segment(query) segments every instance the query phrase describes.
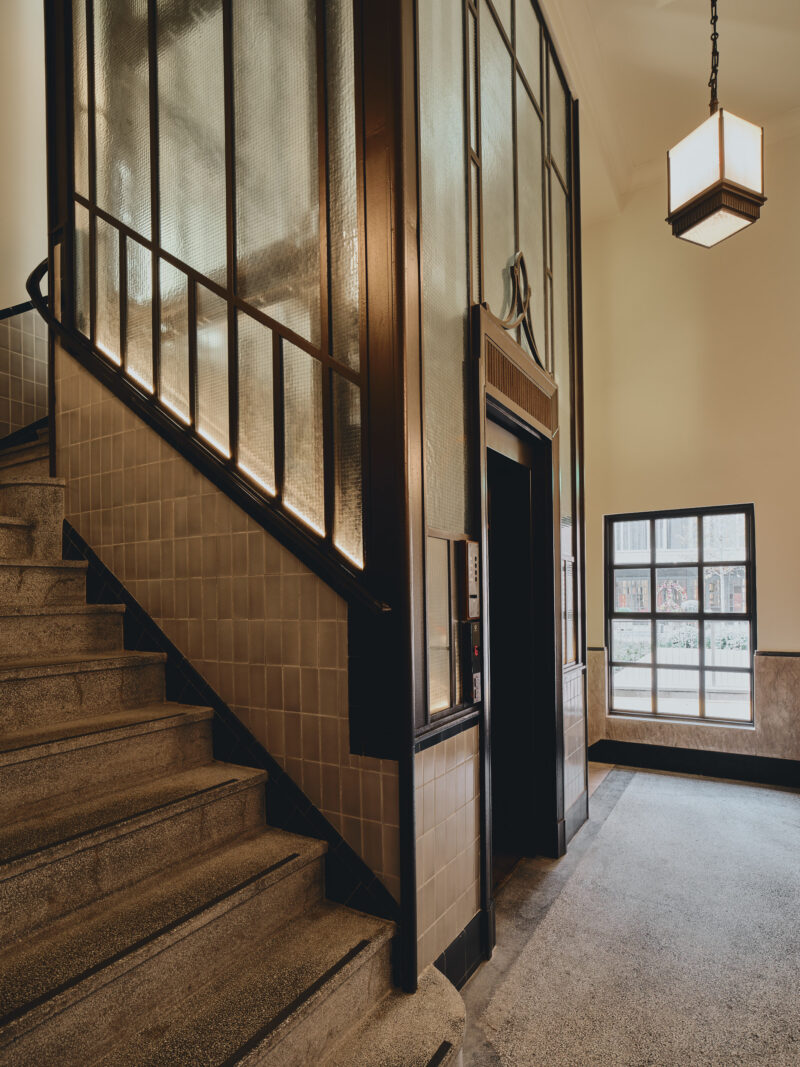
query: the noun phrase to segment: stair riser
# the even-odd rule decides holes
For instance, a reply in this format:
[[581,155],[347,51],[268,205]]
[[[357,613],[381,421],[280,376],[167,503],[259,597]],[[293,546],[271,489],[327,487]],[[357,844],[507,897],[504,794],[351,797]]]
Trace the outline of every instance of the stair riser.
[[[116,1049],[136,1040],[139,1030],[168,1025],[164,1011],[195,991],[199,985],[213,980],[246,952],[256,938],[264,939],[319,902],[323,894],[322,860],[317,860],[223,913],[211,923],[199,918],[188,934],[137,965],[115,970],[120,976],[110,982],[101,974],[91,978],[81,991],[93,990],[88,997],[67,993],[54,1014],[34,1011],[30,1020],[21,1020],[9,1029],[20,1035],[10,1049],[16,1067],[52,1062],[64,1064],[93,1062]],[[63,1059],[65,1049],[72,1050],[73,1059]]]
[[[28,557],[38,559],[61,559],[62,531],[64,508],[64,487],[60,485],[45,484],[29,485],[23,481],[18,484],[0,485],[0,514],[27,519],[35,523]],[[4,480],[0,471],[0,483]],[[8,555],[4,558],[14,558]]]
[[34,457],[27,459],[18,459],[13,462],[9,460],[0,463],[0,476],[4,481],[29,478],[33,476],[38,477],[49,477],[49,456],[40,457]]
[[303,1067],[320,1061],[325,1053],[370,1011],[391,988],[391,941],[367,960],[326,998],[315,1003],[313,1007],[277,1044],[267,1041],[240,1061],[242,1067]]
[[[78,852],[73,852],[44,865],[26,870],[0,883],[0,939],[21,935],[127,885],[214,848],[244,832],[264,824],[264,786],[260,783],[171,816],[167,812],[154,814],[151,824],[126,833],[123,826],[112,836]],[[0,878],[6,872],[0,867]]]
[[41,606],[64,604],[85,603],[86,589],[86,572],[84,568],[65,568],[41,566],[31,567],[0,567],[0,606],[17,607],[26,605]]
[[31,558],[33,550],[33,531],[25,527],[5,526],[0,528],[0,560],[9,559],[15,560]]
[[0,616],[0,656],[51,654],[53,650],[69,654],[79,652],[104,652],[122,650],[122,615],[118,612],[83,614],[71,614],[66,610],[59,615]]
[[111,742],[101,742],[101,735],[87,739],[87,746],[50,755],[33,752],[33,757],[23,762],[0,766],[0,821],[26,808],[44,804],[57,797],[90,797],[111,789],[128,779],[163,776],[209,762],[212,757],[211,722],[203,721],[149,732]]
[[162,701],[164,697],[164,668],[160,662],[96,670],[89,670],[6,680],[0,679],[0,729],[10,732],[31,729],[61,721],[116,711]]

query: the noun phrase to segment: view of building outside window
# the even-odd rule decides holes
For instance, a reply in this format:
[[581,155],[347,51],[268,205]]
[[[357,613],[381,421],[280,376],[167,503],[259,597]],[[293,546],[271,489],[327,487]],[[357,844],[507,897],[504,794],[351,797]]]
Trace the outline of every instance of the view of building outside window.
[[698,718],[744,722],[752,720],[753,595],[750,586],[752,532],[752,509],[740,508],[607,519],[608,635],[611,674],[610,709],[613,713]]

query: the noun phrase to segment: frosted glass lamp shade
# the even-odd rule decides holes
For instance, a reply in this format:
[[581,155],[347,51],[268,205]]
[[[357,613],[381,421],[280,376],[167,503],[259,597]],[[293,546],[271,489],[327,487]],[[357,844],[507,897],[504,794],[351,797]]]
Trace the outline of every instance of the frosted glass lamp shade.
[[720,108],[697,128],[668,152],[669,221],[674,235],[707,247],[717,244],[758,219],[764,201],[763,129]]

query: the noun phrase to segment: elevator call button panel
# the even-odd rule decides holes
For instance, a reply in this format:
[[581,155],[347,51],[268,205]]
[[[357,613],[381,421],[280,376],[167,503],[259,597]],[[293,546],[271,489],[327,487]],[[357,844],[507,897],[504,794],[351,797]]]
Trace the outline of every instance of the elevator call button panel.
[[480,618],[480,578],[479,545],[477,541],[466,540],[459,543],[461,556],[461,566],[463,593],[463,616],[465,620],[474,620]]

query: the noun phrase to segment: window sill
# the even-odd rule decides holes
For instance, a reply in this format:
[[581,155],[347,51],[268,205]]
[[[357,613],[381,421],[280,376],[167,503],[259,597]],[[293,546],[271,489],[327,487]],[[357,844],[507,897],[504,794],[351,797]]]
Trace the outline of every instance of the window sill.
[[607,711],[605,717],[620,720],[628,720],[640,723],[662,723],[671,725],[704,726],[719,729],[731,729],[749,731],[755,731],[755,722],[741,722],[700,718],[688,718],[645,715],[638,715],[634,713]]

